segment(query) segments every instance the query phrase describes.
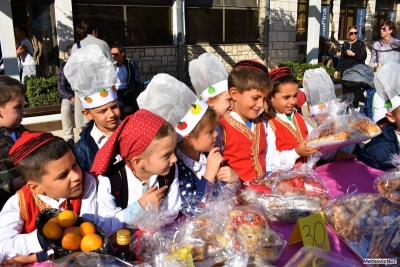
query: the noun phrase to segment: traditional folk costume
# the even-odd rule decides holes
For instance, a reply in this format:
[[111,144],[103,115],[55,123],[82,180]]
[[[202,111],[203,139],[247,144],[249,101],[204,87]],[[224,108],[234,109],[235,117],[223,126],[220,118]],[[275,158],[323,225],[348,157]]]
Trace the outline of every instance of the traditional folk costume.
[[[111,220],[103,221],[95,216],[96,212],[96,182],[93,176],[89,175],[84,175],[82,181],[82,193],[79,197],[68,199],[61,198],[57,200],[47,196],[35,193],[26,186],[24,186],[14,195],[8,200],[0,214],[0,254],[10,258],[20,255],[28,255],[35,252],[39,261],[43,261],[47,260],[47,245],[38,240],[35,223],[37,214],[45,208],[53,208],[63,210],[72,210],[82,217],[93,221],[101,227],[106,233],[111,234],[119,230],[121,225],[115,220]],[[15,165],[28,155],[46,143],[55,139],[52,134],[43,132],[35,132],[25,131],[15,144],[10,151],[10,157]]]
[[[84,97],[79,97],[79,101],[81,102],[84,109],[90,109],[100,107],[116,100],[117,96],[115,85],[117,81],[115,69],[111,62],[102,52],[99,46],[95,45],[88,45],[78,50],[72,54],[64,68],[64,73],[69,82],[76,92]],[[109,137],[97,127],[95,121],[91,121],[80,135],[80,139],[76,144],[74,148],[76,152],[78,162],[83,172],[89,172],[94,160],[94,158],[99,149],[105,144]]]
[[[292,169],[295,164],[305,163],[308,159],[306,157],[302,157],[297,154],[295,150],[299,143],[305,140],[308,134],[313,131],[313,128],[305,122],[303,117],[294,110],[291,115],[279,114],[272,110],[262,116],[267,122],[269,126],[267,129],[267,140],[268,144],[267,157],[267,172],[284,171]],[[284,76],[293,76],[287,67],[272,69],[269,74],[272,81],[275,81]],[[323,153],[323,158],[332,158],[336,152],[336,150],[329,150]]]
[[[208,106],[205,102],[200,100],[185,84],[166,74],[158,74],[152,80],[146,89],[138,98],[138,103],[139,107],[148,109],[162,117],[175,126],[176,125],[175,129],[177,133],[177,143],[181,142],[185,136],[191,132],[201,119],[207,110]],[[200,204],[206,202],[206,195],[212,190],[213,184],[203,177],[206,169],[207,159],[205,154],[201,152],[199,162],[188,157],[176,147],[177,165],[177,170],[179,181],[180,194],[182,199],[181,212],[189,216],[194,215],[199,209]]]
[[[163,202],[167,207],[168,211],[168,218],[163,222],[168,223],[173,222],[178,215],[181,204],[179,192],[179,185],[177,176],[176,165],[173,165],[169,174],[165,176],[159,176],[155,175],[151,176],[147,185],[141,182],[125,162],[127,159],[131,159],[142,154],[152,141],[165,120],[158,116],[146,110],[142,109],[132,115],[125,118],[112,135],[106,144],[100,149],[95,158],[91,172],[98,176],[98,215],[106,217],[115,217],[126,224],[131,224],[144,210],[138,200],[146,190],[155,185],[159,188],[165,185],[169,185]],[[115,164],[114,158],[119,154],[122,160]]]
[[[246,182],[254,178],[258,178],[266,174],[266,158],[267,146],[266,133],[267,125],[259,118],[254,119],[256,120],[244,122],[240,116],[232,111],[219,120],[217,127],[218,135],[217,143],[223,150],[222,154],[224,159],[224,164],[228,165],[237,172],[241,181]],[[268,69],[262,64],[257,61],[249,60],[238,61],[234,68],[250,68],[263,72],[268,76]]]

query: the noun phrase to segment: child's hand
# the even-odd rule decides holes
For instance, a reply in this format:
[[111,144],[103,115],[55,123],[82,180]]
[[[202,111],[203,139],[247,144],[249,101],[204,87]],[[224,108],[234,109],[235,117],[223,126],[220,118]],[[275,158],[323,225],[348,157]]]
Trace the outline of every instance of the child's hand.
[[296,153],[300,156],[303,157],[307,157],[315,153],[321,149],[317,148],[306,147],[306,144],[310,141],[306,139],[307,140],[304,140],[300,143],[298,145],[295,149]]
[[139,199],[139,202],[141,206],[145,209],[147,206],[147,204],[149,204],[154,207],[158,207],[162,202],[164,198],[164,193],[168,188],[168,186],[165,186],[159,189],[158,190],[157,186],[154,186],[150,188],[145,192],[143,194]]
[[355,160],[356,158],[356,156],[350,153],[339,150],[334,159],[334,161],[339,160]]
[[16,265],[18,266],[27,264],[37,262],[37,259],[36,254],[29,254],[31,255],[23,256],[19,255],[0,263],[1,266],[9,266]]
[[237,173],[231,167],[227,166],[224,166],[220,168],[217,174],[217,178],[223,182],[228,183],[234,183],[238,181],[239,179],[239,177]]
[[215,147],[211,149],[207,158],[207,164],[205,173],[203,177],[212,183],[216,182],[215,181],[215,179],[218,173],[220,168],[223,161],[223,158],[220,152],[219,153],[220,149],[219,147]]

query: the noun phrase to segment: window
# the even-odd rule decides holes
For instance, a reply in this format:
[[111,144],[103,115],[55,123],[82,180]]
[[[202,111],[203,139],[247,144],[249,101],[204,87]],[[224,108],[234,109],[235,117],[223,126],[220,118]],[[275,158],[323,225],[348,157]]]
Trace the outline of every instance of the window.
[[253,0],[186,0],[186,41],[188,44],[207,43],[232,43],[255,42],[259,42],[259,37],[258,20],[259,14],[257,1]]
[[[73,1],[74,25],[78,25],[83,19],[90,19],[95,23],[99,31],[99,38],[105,41],[110,45],[118,41],[126,46],[145,45],[172,45],[171,5],[172,1],[168,0],[151,0],[145,1],[141,0],[122,0],[114,1],[101,0],[101,5],[95,5],[89,4],[95,2],[99,3],[99,1],[89,0],[83,1]],[[141,4],[135,6],[129,4]],[[120,4],[122,5],[115,5],[115,3]],[[114,5],[107,5],[110,4],[114,3]]]
[[127,39],[126,41],[127,45],[168,45],[172,44],[171,19],[170,7],[126,7],[127,19]]
[[[307,39],[308,18],[309,8],[309,0],[298,0],[297,18],[296,37],[296,41],[306,41]],[[322,0],[320,5],[330,5],[330,0]]]
[[380,26],[384,21],[389,20],[396,22],[396,5],[395,0],[380,0],[382,1],[377,1],[375,11],[374,23],[373,34],[373,40],[378,40],[380,37]]
[[[338,34],[339,40],[346,40],[347,38],[347,30],[349,26],[356,25],[359,29],[357,29],[361,32],[365,31],[363,30],[365,29],[360,29],[359,25],[358,26],[356,22],[357,16],[357,11],[360,9],[366,8],[366,1],[364,0],[341,0],[340,11],[339,26],[339,30]],[[362,37],[364,34],[362,32]]]

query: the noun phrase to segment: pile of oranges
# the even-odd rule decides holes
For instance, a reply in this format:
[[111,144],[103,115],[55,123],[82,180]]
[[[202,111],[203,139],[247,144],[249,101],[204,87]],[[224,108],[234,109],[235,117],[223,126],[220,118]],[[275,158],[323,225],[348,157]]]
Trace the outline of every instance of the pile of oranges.
[[60,213],[55,217],[51,219],[44,225],[43,230],[43,234],[49,239],[56,241],[61,241],[61,245],[64,249],[74,251],[80,251],[87,252],[95,250],[101,248],[103,244],[103,240],[101,236],[96,233],[96,229],[94,225],[90,222],[84,222],[79,226],[72,226],[78,221],[78,216],[74,212],[69,210],[65,210]]

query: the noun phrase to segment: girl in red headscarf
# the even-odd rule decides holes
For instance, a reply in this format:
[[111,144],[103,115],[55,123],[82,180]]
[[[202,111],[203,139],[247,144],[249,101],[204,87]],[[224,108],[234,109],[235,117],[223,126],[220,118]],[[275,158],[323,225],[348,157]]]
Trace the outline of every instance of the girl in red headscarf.
[[138,215],[149,205],[156,207],[165,204],[168,210],[164,223],[171,223],[177,218],[181,204],[179,192],[179,184],[175,167],[176,158],[174,151],[176,144],[176,134],[174,128],[162,118],[146,110],[142,109],[125,119],[111,136],[107,142],[97,153],[92,167],[91,172],[98,176],[98,215],[106,217],[116,217],[125,224],[131,224]]

